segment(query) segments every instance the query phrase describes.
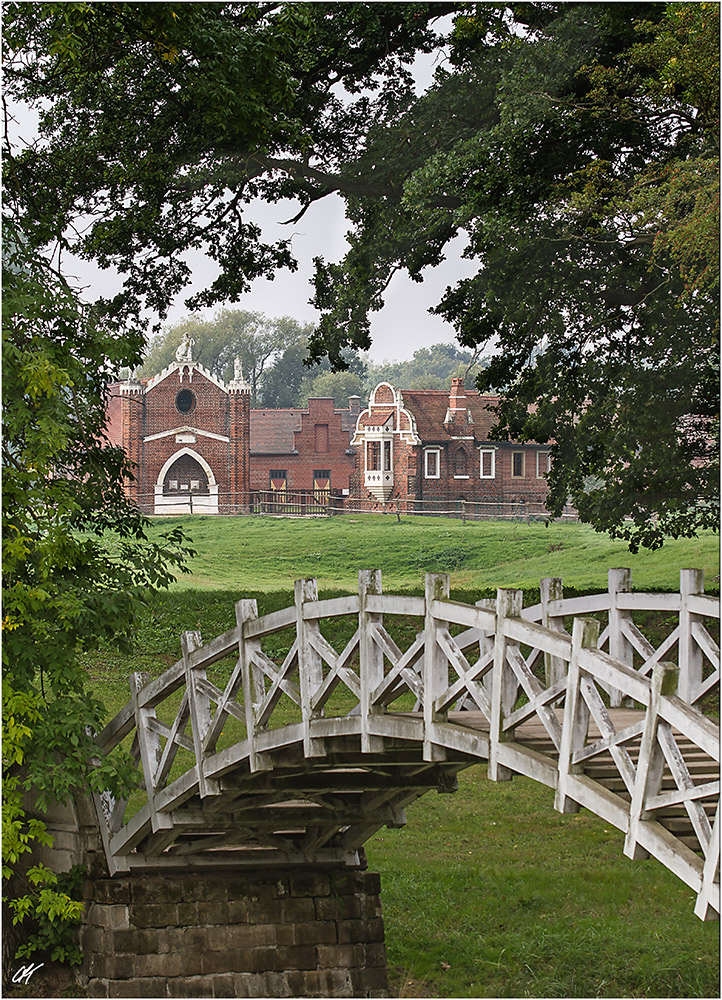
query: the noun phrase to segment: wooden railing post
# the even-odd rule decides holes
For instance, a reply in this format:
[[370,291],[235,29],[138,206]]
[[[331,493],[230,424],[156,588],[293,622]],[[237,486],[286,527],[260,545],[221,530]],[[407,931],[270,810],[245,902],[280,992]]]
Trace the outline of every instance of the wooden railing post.
[[192,667],[190,661],[191,654],[202,646],[201,633],[197,631],[187,631],[181,634],[181,642],[192,731],[200,798],[220,793],[218,781],[207,779],[204,772],[205,757],[204,740],[211,723],[210,697],[199,689],[197,681],[206,677],[205,667]]
[[448,662],[437,641],[437,629],[442,626],[448,628],[448,622],[438,621],[432,616],[432,605],[434,601],[449,599],[449,575],[427,573],[425,579],[425,642],[423,668],[424,761],[444,760],[446,756],[445,750],[435,739],[435,724],[446,719],[447,713],[439,713],[434,710],[435,700],[445,692],[448,686]]
[[645,859],[650,855],[638,842],[641,823],[648,819],[649,814],[644,809],[646,801],[660,792],[665,762],[664,755],[657,738],[660,699],[664,695],[676,694],[680,675],[679,669],[674,663],[659,662],[653,667],[649,700],[646,713],[630,809],[629,823],[624,845],[624,854],[633,859]]
[[[479,652],[482,659],[493,653],[494,649],[495,635],[494,631],[488,632],[484,631],[479,641]],[[493,667],[481,678],[480,683],[491,700],[492,692]],[[491,612],[496,611],[496,600],[487,598],[475,602],[475,606]]]
[[256,739],[258,731],[257,710],[263,702],[265,688],[262,671],[252,661],[252,652],[251,643],[243,636],[244,625],[258,617],[257,602],[251,599],[242,599],[235,603],[235,611],[238,634],[238,649],[243,691],[246,734],[249,744],[249,766],[251,771],[268,770],[268,764],[256,750]]
[[568,779],[570,775],[581,772],[581,766],[573,764],[573,754],[584,746],[587,737],[590,713],[581,691],[581,671],[579,661],[581,648],[597,648],[599,631],[599,621],[591,618],[577,617],[573,622],[571,657],[568,670],[563,722],[558,765],[558,777],[555,798],[555,809],[562,813],[573,813],[579,811],[579,805],[568,793]]
[[[631,571],[627,568],[616,568],[608,570],[608,590],[610,599],[609,622],[609,653],[611,657],[632,669],[634,652],[633,647],[623,631],[623,621],[631,619],[631,610],[618,608],[617,594],[631,592]],[[609,691],[610,707],[619,707],[622,702],[622,695],[616,688]]]
[[309,757],[323,756],[325,751],[323,739],[311,737],[311,724],[313,720],[322,716],[322,711],[312,709],[312,699],[323,682],[323,670],[321,657],[311,643],[311,635],[320,629],[317,621],[304,619],[304,604],[318,600],[317,581],[313,579],[296,580],[294,589],[297,614],[296,622],[298,646],[298,661],[304,740],[304,756]]
[[383,706],[371,705],[371,694],[382,681],[384,676],[383,653],[374,641],[370,633],[372,626],[382,622],[382,614],[367,612],[367,596],[372,595],[380,595],[382,591],[382,575],[380,570],[359,570],[359,611],[358,615],[359,647],[361,734],[361,749],[363,753],[382,752],[384,747],[383,737],[370,735],[369,730],[370,716],[384,713]]
[[[561,578],[542,578],[540,582],[540,598],[542,610],[541,624],[546,628],[558,632],[565,632],[563,616],[553,615],[550,611],[549,606],[552,602],[561,601],[563,597],[563,587]],[[545,682],[548,688],[565,676],[566,668],[566,662],[561,658],[544,652]]]
[[171,816],[156,811],[155,802],[155,775],[161,755],[160,737],[151,727],[156,716],[155,709],[141,706],[139,696],[142,690],[149,681],[149,675],[144,672],[132,672],[130,680],[130,686],[135,718],[136,735],[140,759],[143,771],[153,833],[170,829],[172,825]]
[[499,762],[499,745],[511,739],[511,735],[503,731],[503,720],[512,710],[516,700],[518,685],[516,676],[507,662],[507,648],[511,642],[504,633],[505,619],[511,617],[517,618],[521,616],[523,597],[523,591],[514,589],[499,589],[497,593],[496,610],[496,627],[494,645],[494,661],[492,683],[492,716],[490,728],[489,763],[488,775],[491,780],[497,781],[512,780],[513,771]]
[[681,569],[680,574],[680,602],[679,625],[679,664],[680,672],[678,696],[688,704],[692,704],[698,688],[702,681],[703,667],[703,655],[692,634],[692,627],[695,622],[700,621],[700,617],[689,611],[689,598],[695,595],[704,593],[704,572],[700,569]]

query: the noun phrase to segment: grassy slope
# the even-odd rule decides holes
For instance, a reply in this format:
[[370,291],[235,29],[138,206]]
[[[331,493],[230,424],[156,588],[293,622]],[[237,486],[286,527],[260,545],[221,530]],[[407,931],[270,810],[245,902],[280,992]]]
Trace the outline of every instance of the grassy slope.
[[[464,771],[455,795],[428,794],[408,809],[408,825],[403,830],[382,830],[366,845],[371,869],[380,871],[392,991],[396,995],[438,997],[617,997],[718,996],[719,924],[703,924],[694,917],[692,892],[654,861],[632,862],[622,856],[623,835],[587,812],[563,816],[553,812],[551,791],[523,778],[497,785],[486,780],[483,766]],[[711,589],[718,571],[717,539],[712,536],[635,557],[581,526],[466,525],[444,520],[338,519],[330,521],[202,518],[184,521],[199,551],[192,573],[169,594],[153,601],[140,626],[136,654],[125,659],[107,648],[87,657],[100,694],[114,713],[127,700],[129,671],[143,668],[156,675],[179,656],[179,632],[198,628],[207,640],[233,625],[233,601],[240,595],[257,597],[260,614],[290,604],[294,577],[316,574],[322,588],[354,589],[358,566],[381,566],[387,588],[421,588],[425,569],[452,569],[452,587],[518,584],[534,589],[541,575],[560,575],[571,585],[604,587],[609,565],[631,565],[636,587],[674,588],[681,566],[704,566]],[[464,557],[455,570],[449,562]]]
[[381,568],[385,589],[423,586],[423,572],[450,572],[452,587],[537,586],[541,576],[559,576],[571,587],[606,589],[608,567],[630,566],[635,589],[676,589],[681,568],[693,566],[705,569],[708,590],[719,586],[719,537],[709,532],[699,539],[671,541],[658,551],[631,554],[622,542],[613,542],[584,525],[487,522],[463,523],[452,519],[408,517],[363,515],[325,519],[235,518],[219,517],[166,519],[154,522],[153,533],[180,522],[188,531],[198,551],[189,573],[176,584],[182,587],[269,591],[292,586],[293,580],[306,575],[318,578],[320,587],[356,588],[358,568]]

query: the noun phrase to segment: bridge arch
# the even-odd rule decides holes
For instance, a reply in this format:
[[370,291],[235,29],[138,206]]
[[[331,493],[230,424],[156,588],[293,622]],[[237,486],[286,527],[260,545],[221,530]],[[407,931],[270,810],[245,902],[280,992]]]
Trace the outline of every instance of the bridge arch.
[[[133,698],[97,738],[100,749],[110,749],[134,731],[148,800],[128,821],[122,803],[99,814],[108,864],[112,870],[184,871],[187,866],[256,863],[260,853],[277,864],[357,865],[362,844],[382,826],[403,826],[405,806],[430,788],[452,791],[458,770],[487,760],[490,780],[503,781],[521,773],[555,789],[555,808],[566,813],[586,807],[625,833],[624,853],[633,859],[653,855],[696,892],[695,913],[704,920],[719,917],[719,724],[699,710],[719,682],[719,648],[706,625],[719,619],[719,601],[704,594],[702,573],[683,569],[679,594],[633,594],[629,570],[611,570],[607,593],[565,600],[560,580],[542,580],[540,604],[523,609],[521,590],[499,589],[496,601],[469,605],[449,601],[449,576],[428,573],[424,597],[383,595],[380,571],[360,571],[358,594],[320,601],[315,580],[296,581],[294,605],[259,618],[254,600],[236,603],[237,627],[203,645],[198,632],[183,633],[183,658],[152,682],[133,674]],[[634,610],[677,613],[677,626],[654,645],[633,621]],[[358,625],[343,650],[335,650],[320,630],[322,620],[347,617]],[[423,628],[404,651],[396,644],[390,622],[399,616],[418,618]],[[292,629],[294,638],[282,659],[263,651],[263,638]],[[222,685],[210,679],[206,669],[233,653],[235,665]],[[181,687],[186,691],[177,711],[162,722],[155,710]],[[186,752],[187,770],[171,782],[170,769],[179,751]],[[239,728],[225,743],[219,738],[234,725]],[[218,833],[225,807],[229,820]]]

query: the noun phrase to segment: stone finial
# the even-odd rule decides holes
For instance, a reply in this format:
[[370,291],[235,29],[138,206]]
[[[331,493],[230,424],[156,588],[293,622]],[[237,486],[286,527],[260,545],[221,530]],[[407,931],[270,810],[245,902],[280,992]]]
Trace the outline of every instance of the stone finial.
[[181,364],[186,363],[192,364],[192,347],[195,342],[188,333],[184,331],[181,343],[175,353],[176,361]]
[[251,388],[249,384],[243,375],[241,360],[239,356],[235,356],[234,361],[234,372],[232,381],[228,385],[229,390],[235,391],[250,392]]

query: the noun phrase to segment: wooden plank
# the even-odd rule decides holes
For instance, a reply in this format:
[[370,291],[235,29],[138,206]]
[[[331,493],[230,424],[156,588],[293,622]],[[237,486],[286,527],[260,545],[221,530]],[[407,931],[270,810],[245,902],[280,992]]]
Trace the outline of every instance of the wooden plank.
[[518,619],[523,603],[523,591],[516,589],[501,589],[497,589],[496,609],[496,627],[494,641],[494,662],[492,677],[489,765],[489,778],[494,781],[511,780],[512,772],[504,763],[502,748],[505,742],[511,742],[512,734],[503,728],[505,718],[512,712],[516,700],[518,687],[517,680],[508,662],[508,650],[514,641],[514,637],[509,635],[512,625],[520,626],[525,629],[540,631],[540,626],[522,622]]
[[707,617],[718,619],[720,618],[720,599],[709,595],[697,594],[688,596],[688,608],[691,613]]
[[369,626],[370,636],[393,665],[392,669],[370,696],[372,705],[388,703],[387,694],[393,693],[395,699],[398,695],[397,688],[400,678],[417,699],[421,699],[423,695],[423,679],[412,669],[424,653],[425,633],[419,633],[407,651],[403,654],[381,624],[373,623]]
[[677,696],[666,696],[661,700],[659,711],[660,717],[669,723],[671,727],[685,736],[700,749],[719,764],[720,760],[720,728],[718,723],[703,715],[693,707],[688,705]]
[[557,783],[557,771],[556,764],[544,755],[518,741],[510,741],[498,744],[497,755],[498,763],[510,772],[520,774],[533,779],[551,788],[555,788]]
[[560,617],[590,614],[609,610],[609,593],[601,593],[600,594],[574,598],[566,598],[557,601],[551,600],[548,605],[548,612],[551,617]]
[[585,746],[574,753],[572,762],[581,764],[583,761],[606,751],[613,745],[624,743],[641,735],[644,728],[644,718],[639,721],[623,729],[617,731],[612,735]]
[[131,699],[104,728],[100,733],[96,735],[95,740],[99,747],[107,752],[119,744],[132,730],[135,726],[135,713],[134,704]]
[[561,633],[553,633],[541,626],[534,623],[521,620],[517,615],[504,621],[504,631],[506,638],[528,645],[568,661],[571,654],[571,637]]
[[696,621],[692,623],[691,630],[696,643],[713,666],[719,671],[720,667],[720,647],[709,634],[705,627],[699,622]]
[[438,641],[439,632],[448,628],[448,622],[434,616],[433,608],[449,597],[449,575],[442,573],[426,573],[425,578],[425,632],[424,655],[422,663],[423,689],[424,696],[422,706],[424,718],[424,759],[428,761],[443,760],[445,756],[444,752],[439,746],[434,733],[436,722],[445,721],[444,713],[436,711],[435,704],[449,686],[449,674],[448,661]]
[[367,608],[368,613],[407,615],[419,617],[424,617],[424,605],[423,598],[406,596],[380,594],[378,595],[368,595]]
[[148,683],[140,694],[140,706],[144,708],[154,708],[162,701],[185,684],[185,669],[183,659],[175,663],[156,679]]
[[640,677],[633,669],[615,660],[607,654],[599,650],[581,649],[580,654],[580,665],[584,671],[606,686],[614,687],[635,701],[646,706],[649,699],[650,681],[646,678]]
[[716,780],[684,789],[679,789],[663,792],[647,800],[646,807],[650,810],[655,810],[697,799],[720,796],[720,781]]
[[661,593],[647,593],[631,592],[618,592],[617,597],[617,605],[621,610],[679,611],[680,606],[680,595],[676,593],[667,594]]
[[[687,791],[695,788],[694,782],[688,770],[682,753],[675,740],[670,727],[665,723],[660,723],[658,731],[658,740],[678,788]],[[686,800],[684,804],[699,842],[705,850],[711,838],[711,825],[700,803],[694,797]]]
[[486,609],[450,600],[433,600],[431,606],[431,616],[437,619],[487,631],[494,630],[496,622],[495,613]]
[[304,619],[309,620],[354,614],[358,614],[358,594],[317,601],[309,601],[304,606]]
[[210,641],[190,653],[190,667],[209,666],[235,652],[238,639],[237,626]]
[[269,635],[293,626],[296,620],[296,611],[294,607],[289,607],[249,621],[244,624],[244,638],[249,639]]

